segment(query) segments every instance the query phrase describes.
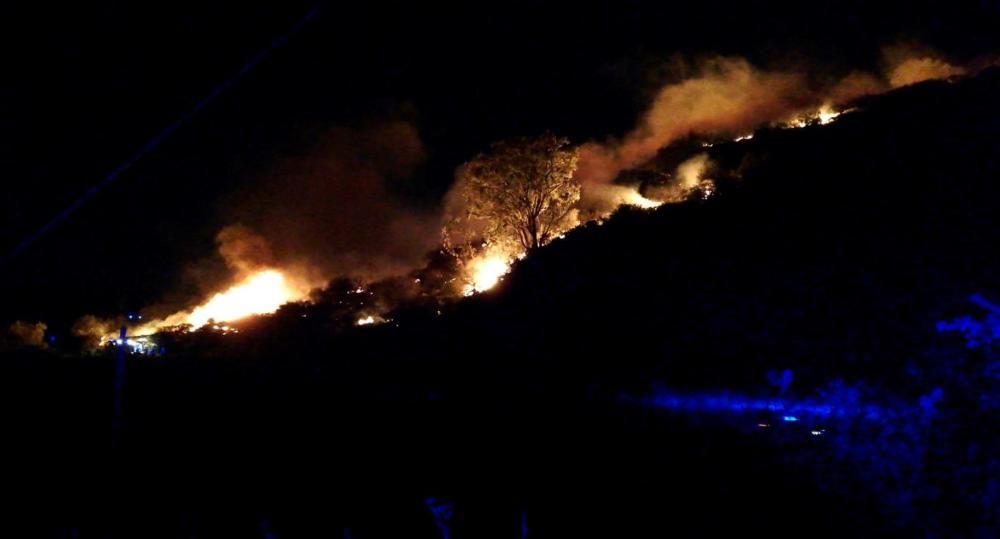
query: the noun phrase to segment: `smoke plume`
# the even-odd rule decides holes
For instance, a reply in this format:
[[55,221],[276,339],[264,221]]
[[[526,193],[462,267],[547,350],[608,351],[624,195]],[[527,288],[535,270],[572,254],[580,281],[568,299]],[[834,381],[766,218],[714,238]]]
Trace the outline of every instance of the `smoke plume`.
[[23,346],[35,347],[44,349],[48,348],[45,338],[45,334],[48,327],[45,323],[41,322],[32,323],[18,320],[11,324],[8,328],[8,335],[16,345]]
[[962,67],[953,65],[941,58],[939,54],[925,47],[916,44],[904,43],[900,43],[883,48],[883,59],[887,65],[886,78],[892,89],[910,85],[929,80],[942,79],[966,74],[966,69]]
[[841,79],[826,92],[825,101],[835,106],[842,106],[854,100],[864,96],[881,94],[889,90],[889,86],[885,81],[873,74],[862,71],[853,71]]
[[218,233],[216,239],[219,254],[225,262],[227,267],[238,277],[242,277],[273,264],[273,256],[267,239],[243,225],[232,225],[225,228]]
[[120,326],[112,320],[101,319],[93,315],[85,315],[76,321],[71,329],[72,334],[83,341],[84,348],[89,349],[94,349],[101,343],[101,339],[106,336],[112,335]]
[[415,126],[404,122],[389,122],[358,129],[340,127],[332,129],[304,156],[287,160],[236,201],[232,214],[237,225],[225,229],[218,235],[219,251],[233,270],[245,271],[249,268],[274,265],[306,271],[318,279],[327,280],[334,276],[350,274],[373,278],[383,277],[413,267],[438,241],[438,217],[434,212],[416,210],[409,207],[394,194],[394,188],[411,177],[426,156]]
[[578,176],[584,184],[610,182],[621,172],[646,162],[660,149],[689,134],[737,134],[768,122],[783,119],[810,101],[803,75],[796,73],[758,70],[744,59],[720,57],[704,62],[693,77],[669,84],[660,89],[638,126],[621,140],[585,144],[582,148]]
[[[307,152],[284,160],[231,201],[227,212],[229,225],[216,236],[219,258],[225,262],[225,281],[236,295],[213,294],[206,305],[224,310],[244,293],[256,293],[256,286],[275,281],[267,293],[280,292],[275,298],[294,301],[341,275],[370,281],[403,274],[419,265],[428,253],[441,245],[439,209],[414,209],[397,195],[425,160],[425,150],[414,125],[400,120],[359,127],[339,127],[328,130]],[[622,137],[581,144],[575,177],[582,185],[582,197],[569,227],[591,218],[600,218],[624,204],[648,208],[687,197],[699,189],[704,197],[712,195],[713,183],[705,177],[711,164],[706,153],[687,158],[672,175],[656,170],[644,170],[653,185],[645,179],[626,185],[619,173],[646,165],[664,148],[691,135],[714,138],[746,135],[767,124],[801,127],[829,120],[852,100],[918,82],[965,74],[967,70],[949,63],[933,52],[916,46],[893,46],[883,51],[885,69],[881,77],[857,70],[833,83],[820,84],[803,69],[763,70],[738,57],[716,57],[694,64],[678,64],[685,74],[660,88],[634,128]],[[445,220],[462,213],[464,203],[460,193],[464,168],[460,167],[451,190],[443,202]],[[150,329],[187,322],[204,306],[180,311],[147,325]],[[83,319],[76,330],[79,335],[105,334],[117,326],[95,319]],[[21,327],[23,335],[33,338],[36,333]],[[217,274],[211,287],[217,291],[220,284]],[[258,312],[274,312],[268,303]],[[278,269],[282,275],[270,275],[260,275]]]
[[748,133],[762,125],[786,121],[797,116],[813,114],[818,107],[842,106],[862,96],[884,93],[891,89],[931,79],[939,79],[967,73],[965,69],[948,63],[933,52],[915,45],[896,45],[883,50],[887,68],[883,77],[861,71],[851,72],[833,84],[815,85],[806,72],[798,70],[762,70],[742,58],[718,57],[702,62],[690,71],[695,74],[662,86],[636,127],[622,138],[584,144],[581,148],[577,178],[584,184],[584,200],[593,206],[616,206],[620,198],[631,196],[626,191],[595,186],[609,184],[623,171],[635,168],[651,160],[659,150],[689,135],[732,136]]

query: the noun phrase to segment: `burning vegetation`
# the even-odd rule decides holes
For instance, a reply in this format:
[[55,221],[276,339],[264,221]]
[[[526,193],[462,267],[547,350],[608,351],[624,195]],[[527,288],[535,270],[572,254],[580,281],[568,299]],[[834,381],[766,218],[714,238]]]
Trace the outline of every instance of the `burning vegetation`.
[[[349,326],[375,325],[390,320],[389,313],[403,304],[421,304],[440,312],[441,304],[494,289],[519,260],[588,221],[604,222],[622,205],[651,211],[663,204],[710,198],[717,192],[715,163],[710,154],[720,143],[750,141],[758,128],[791,129],[828,125],[850,111],[856,98],[929,79],[954,77],[968,72],[928,52],[897,48],[888,53],[884,76],[855,72],[817,90],[803,72],[759,69],[742,59],[721,57],[685,67],[684,76],[661,87],[637,126],[622,138],[576,145],[553,134],[502,141],[458,168],[454,184],[445,199],[442,219],[409,210],[393,196],[391,185],[410,175],[424,158],[424,150],[412,123],[390,122],[359,129],[336,129],[318,144],[317,156],[292,163],[279,181],[263,181],[260,191],[235,205],[238,224],[224,229],[218,235],[219,253],[230,272],[229,284],[195,305],[149,321],[82,318],[73,331],[94,345],[119,343],[118,329],[125,324],[136,338],[127,343],[137,352],[152,349],[151,336],[162,331],[236,333],[235,323],[276,312],[289,304],[334,301],[341,305]],[[332,297],[330,278],[354,274],[355,287]],[[694,141],[693,149],[670,161],[661,156],[685,141]],[[355,211],[344,211],[340,199],[356,200]],[[29,340],[44,343],[33,331],[22,330]],[[430,252],[422,261],[415,255]]]

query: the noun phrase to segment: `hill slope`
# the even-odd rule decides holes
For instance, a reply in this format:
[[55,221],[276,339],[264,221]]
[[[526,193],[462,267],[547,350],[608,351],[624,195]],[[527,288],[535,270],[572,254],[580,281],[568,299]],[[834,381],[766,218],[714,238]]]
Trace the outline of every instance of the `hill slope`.
[[[970,486],[950,478],[990,467],[961,470],[941,463],[966,450],[972,426],[987,433],[972,437],[988,456],[996,443],[976,398],[962,399],[973,390],[952,371],[984,359],[964,352],[960,340],[935,332],[935,322],[972,311],[965,298],[976,291],[997,298],[999,209],[1000,69],[964,81],[927,83],[868,100],[830,126],[758,132],[752,141],[713,146],[718,195],[652,211],[623,211],[607,222],[582,228],[522,261],[496,291],[463,302],[444,312],[398,312],[392,323],[328,337],[321,322],[281,313],[257,332],[129,365],[124,459],[132,474],[119,491],[167,498],[163,505],[128,495],[131,516],[113,525],[101,520],[91,527],[120,537],[212,529],[228,535],[267,516],[289,537],[321,525],[366,536],[433,537],[436,533],[423,502],[430,495],[456,501],[456,528],[473,537],[511,536],[523,511],[538,537],[640,537],[695,530],[698,536],[738,530],[787,535],[878,535],[927,527],[960,534],[997,525],[997,516],[980,508],[994,499],[956,503],[945,498]],[[819,395],[837,381],[881,396],[880,405],[910,401],[943,387],[947,406],[932,430],[902,414],[860,429],[833,423],[822,445],[790,428],[765,435],[743,428],[757,419],[722,420],[633,406],[657,389],[775,395],[767,374],[786,369],[794,375],[785,397]],[[98,359],[10,358],[4,397],[24,411],[8,429],[29,445],[99,449],[105,446],[108,367]],[[220,495],[239,507],[224,513],[215,504]],[[190,482],[212,486],[177,498]],[[952,420],[967,433],[956,437],[946,426]],[[924,475],[908,483],[912,468]]]

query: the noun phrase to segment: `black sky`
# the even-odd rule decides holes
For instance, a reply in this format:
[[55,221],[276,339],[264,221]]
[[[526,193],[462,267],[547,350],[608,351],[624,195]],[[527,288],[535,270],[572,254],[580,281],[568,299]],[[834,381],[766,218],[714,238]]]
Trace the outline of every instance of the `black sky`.
[[[824,65],[833,73],[855,68],[877,69],[879,46],[903,39],[919,41],[957,59],[999,50],[1000,2],[847,2],[616,2],[595,6],[546,2],[471,3],[464,6],[377,3],[322,4],[322,13],[300,33],[113,185],[3,268],[1,321],[15,318],[65,321],[87,312],[110,314],[187,292],[183,268],[212,256],[214,235],[225,223],[224,201],[289,156],[303,152],[329,127],[398,118],[415,123],[426,146],[429,159],[400,193],[416,207],[432,207],[448,187],[454,167],[499,138],[551,129],[580,141],[623,132],[631,127],[663,73],[660,67],[672,54],[741,54],[762,65]],[[271,6],[210,6],[161,2],[94,2],[85,8],[31,8],[6,12],[0,97],[0,148],[5,190],[0,212],[0,251],[4,254],[118,165],[164,126],[170,124],[317,4],[308,2],[276,2]]]

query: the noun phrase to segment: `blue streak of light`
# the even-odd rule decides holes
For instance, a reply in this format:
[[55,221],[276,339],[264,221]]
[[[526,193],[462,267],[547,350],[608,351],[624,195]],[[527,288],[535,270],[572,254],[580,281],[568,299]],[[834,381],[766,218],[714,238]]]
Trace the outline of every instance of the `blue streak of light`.
[[217,98],[228,90],[266,58],[300,31],[321,12],[318,5],[300,19],[291,29],[275,38],[270,44],[247,61],[237,73],[225,80],[199,101],[191,109],[151,138],[138,150],[113,170],[100,182],[92,186],[79,196],[67,207],[32,234],[20,242],[6,257],[5,263],[10,263],[47,232],[67,219],[91,199],[113,183],[143,157],[157,148],[175,132],[182,127]]
[[785,422],[795,422],[804,417],[813,418],[835,418],[860,417],[867,420],[878,421],[894,415],[893,411],[873,405],[852,404],[839,406],[817,399],[757,398],[725,392],[684,394],[660,389],[651,397],[639,401],[643,405],[682,412],[703,413],[751,413],[768,412],[780,415]]

